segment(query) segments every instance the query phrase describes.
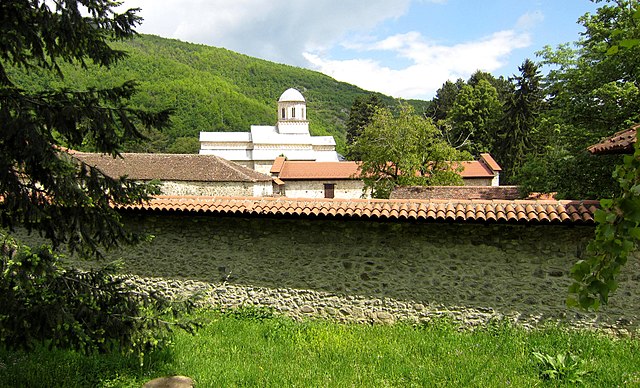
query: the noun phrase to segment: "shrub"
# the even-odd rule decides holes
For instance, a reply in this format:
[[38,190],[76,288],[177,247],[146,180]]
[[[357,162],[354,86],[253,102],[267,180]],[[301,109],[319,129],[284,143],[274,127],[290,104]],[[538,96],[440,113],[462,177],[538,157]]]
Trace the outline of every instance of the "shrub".
[[46,246],[35,249],[20,245],[0,232],[0,339],[0,343],[8,348],[31,349],[38,344],[44,344],[52,348],[72,349],[85,353],[114,351],[143,353],[163,343],[167,333],[175,326],[192,332],[199,326],[197,322],[183,318],[193,305],[185,302],[174,302],[154,293],[141,293],[125,283],[123,278],[115,276],[116,265],[112,264],[96,270],[84,271],[63,267],[59,256]]

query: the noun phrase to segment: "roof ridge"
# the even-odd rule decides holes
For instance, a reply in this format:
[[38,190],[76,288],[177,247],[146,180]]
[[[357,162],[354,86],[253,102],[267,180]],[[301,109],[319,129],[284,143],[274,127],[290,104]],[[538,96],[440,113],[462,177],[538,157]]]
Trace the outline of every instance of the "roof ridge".
[[209,156],[213,156],[229,167],[243,176],[253,182],[257,182],[256,175],[252,176],[246,172],[248,171],[257,174],[263,175],[270,178],[269,176],[250,169],[228,160],[215,155],[207,155]]

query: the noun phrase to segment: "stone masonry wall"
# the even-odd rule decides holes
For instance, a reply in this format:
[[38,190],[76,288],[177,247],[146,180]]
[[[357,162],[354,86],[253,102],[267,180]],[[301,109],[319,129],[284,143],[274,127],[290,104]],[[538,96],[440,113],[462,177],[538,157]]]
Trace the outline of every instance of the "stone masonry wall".
[[493,199],[504,200],[512,200],[521,198],[518,187],[516,186],[422,186],[398,186],[392,192],[390,198],[395,199],[481,199],[491,200]]
[[272,195],[272,191],[271,182],[190,182],[168,181],[163,181],[161,184],[161,192],[165,195],[171,195],[182,196],[187,195],[210,196],[268,196]]
[[416,223],[393,223],[341,220],[244,218],[163,214],[157,215],[127,214],[128,223],[155,236],[153,241],[114,255],[127,258],[126,270],[136,276],[133,281],[171,293],[198,290],[204,292],[206,302],[224,306],[250,305],[267,306],[295,317],[318,317],[360,322],[392,322],[399,319],[426,319],[439,315],[449,315],[468,324],[504,316],[529,324],[543,319],[566,320],[594,326],[637,326],[640,297],[640,264],[638,260],[630,260],[622,276],[620,288],[598,316],[568,310],[564,304],[569,283],[568,270],[583,253],[594,228],[585,226]]

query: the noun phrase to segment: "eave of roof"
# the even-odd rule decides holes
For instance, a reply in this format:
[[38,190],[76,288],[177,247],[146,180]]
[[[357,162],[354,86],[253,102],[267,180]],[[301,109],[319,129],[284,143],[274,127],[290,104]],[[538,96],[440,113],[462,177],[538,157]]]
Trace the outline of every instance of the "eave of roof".
[[271,177],[214,155],[182,154],[123,153],[121,158],[114,158],[109,155],[93,153],[71,152],[73,157],[91,166],[96,167],[105,174],[114,178],[125,176],[132,180],[190,181],[195,182],[271,182]]
[[482,222],[538,224],[579,224],[594,225],[593,214],[599,205],[598,201],[518,200],[423,200],[303,199],[260,197],[215,197],[193,196],[158,196],[146,203],[137,205],[118,206],[120,209],[200,214],[238,215],[247,216],[308,218],[313,217],[351,219],[433,222]]
[[640,128],[640,124],[637,124],[627,129],[620,131],[599,143],[590,146],[586,149],[593,154],[626,154],[633,153],[635,144],[637,137],[637,129]]

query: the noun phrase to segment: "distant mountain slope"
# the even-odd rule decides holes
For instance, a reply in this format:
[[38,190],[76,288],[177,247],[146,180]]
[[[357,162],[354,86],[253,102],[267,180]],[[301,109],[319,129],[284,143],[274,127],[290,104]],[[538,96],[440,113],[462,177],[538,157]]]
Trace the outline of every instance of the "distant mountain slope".
[[[315,135],[331,135],[335,137],[340,152],[344,152],[345,136],[345,125],[353,99],[368,92],[355,86],[335,80],[318,72],[257,59],[221,48],[189,43],[148,35],[141,35],[134,40],[114,43],[112,47],[129,52],[129,57],[110,70],[89,66],[88,72],[72,66],[62,66],[66,77],[63,83],[47,74],[12,75],[23,87],[39,89],[54,86],[65,86],[73,88],[99,87],[117,84],[123,81],[133,79],[139,82],[139,93],[132,98],[131,105],[151,109],[175,108],[171,127],[162,133],[149,133],[150,140],[142,146],[131,146],[129,151],[170,152],[197,152],[197,139],[200,131],[248,131],[251,124],[273,125],[276,121],[276,102],[281,93],[289,87],[298,88],[306,98],[311,132]],[[428,101],[411,101],[418,112],[423,111]],[[379,94],[386,103],[393,104],[393,98]]]

